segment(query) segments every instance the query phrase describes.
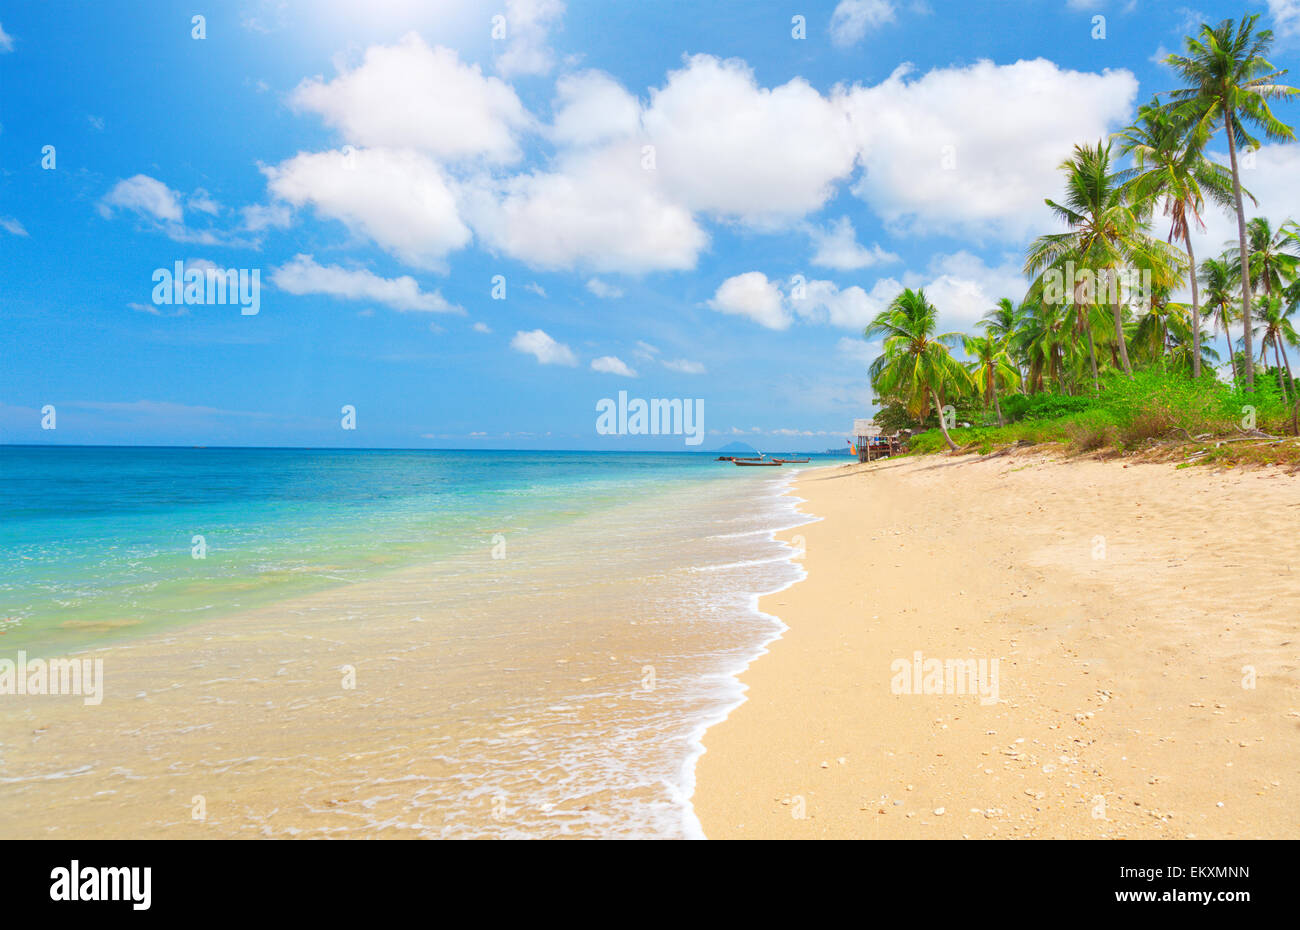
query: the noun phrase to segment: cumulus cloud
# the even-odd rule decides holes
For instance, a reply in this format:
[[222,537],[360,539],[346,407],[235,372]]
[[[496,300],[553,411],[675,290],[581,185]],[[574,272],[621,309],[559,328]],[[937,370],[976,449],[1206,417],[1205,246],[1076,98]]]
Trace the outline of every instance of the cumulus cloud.
[[1002,298],[1007,297],[1018,304],[1023,298],[1029,284],[1021,273],[1018,263],[1011,259],[994,267],[969,252],[961,251],[951,254],[934,256],[925,275],[909,275],[906,283],[913,287],[923,287],[929,300],[939,309],[942,327],[949,330],[968,329]]
[[616,356],[602,356],[592,360],[590,368],[594,371],[628,377],[636,377],[637,373]]
[[298,254],[289,262],[273,271],[270,281],[278,288],[292,294],[325,294],[346,300],[368,300],[384,304],[401,312],[414,311],[444,313],[449,312],[464,313],[462,309],[447,302],[440,293],[422,291],[415,279],[409,276],[402,276],[392,279],[384,278],[364,269],[349,269],[334,265],[321,265],[316,263],[311,255]]
[[884,250],[876,243],[869,249],[857,242],[855,229],[848,217],[844,216],[823,229],[813,228],[808,231],[815,247],[815,252],[811,260],[812,264],[843,271],[860,269],[878,264],[898,261],[900,257]]
[[745,316],[764,327],[775,330],[784,330],[791,324],[792,318],[779,285],[774,281],[770,281],[762,272],[754,271],[734,276],[724,281],[707,303],[709,307],[721,313]]
[[1050,221],[1042,198],[1061,187],[1058,167],[1076,143],[1103,138],[1130,117],[1139,84],[1126,69],[1097,74],[1065,70],[1050,61],[1039,59],[1000,66],[985,60],[968,66],[937,69],[912,79],[910,67],[901,67],[879,85],[842,90],[839,100],[851,121],[865,170],[852,188],[885,221],[905,231],[1011,239],[1022,238]]
[[1300,0],[1267,0],[1269,13],[1273,20],[1274,30],[1278,35],[1284,38],[1295,38],[1300,37]]
[[353,232],[362,234],[405,263],[417,268],[443,270],[449,253],[466,245],[472,236],[458,213],[455,196],[443,171],[431,158],[411,150],[357,149],[345,154],[340,152],[301,153],[277,166],[264,168],[272,195],[297,207],[311,204],[319,215],[341,221]]
[[790,305],[797,315],[808,322],[821,323],[840,328],[861,329],[892,300],[900,289],[895,281],[887,278],[877,282],[869,293],[857,285],[842,289],[832,282],[823,280],[807,281],[800,293],[791,295]]
[[505,18],[507,33],[504,50],[496,59],[497,71],[504,76],[517,75],[540,75],[548,73],[554,67],[554,56],[549,46],[549,33],[563,15],[566,5],[560,0],[505,0]]
[[119,181],[100,202],[100,213],[106,217],[110,216],[114,208],[128,209],[163,222],[180,223],[184,217],[179,194],[157,179],[142,174],[138,174],[130,178]]
[[832,14],[830,30],[833,43],[839,46],[851,46],[862,40],[869,31],[895,20],[895,7],[889,0],[841,0],[835,8]]
[[686,208],[663,197],[652,173],[641,168],[641,150],[634,142],[590,150],[573,151],[561,159],[554,171],[537,171],[498,181],[482,177],[464,186],[466,212],[476,232],[489,248],[538,268],[553,270],[584,268],[597,272],[640,272],[693,269],[698,255],[709,239]]
[[513,89],[501,79],[482,75],[480,68],[462,62],[455,50],[439,47],[431,49],[416,33],[410,33],[393,46],[370,46],[361,64],[350,70],[344,70],[331,82],[318,76],[301,82],[291,96],[293,106],[319,114],[326,124],[338,129],[345,141],[359,146],[416,148],[444,161],[478,157],[497,162],[515,161],[521,154],[514,134],[532,121]]
[[556,341],[541,329],[530,331],[517,331],[510,344],[513,349],[522,353],[533,355],[540,364],[555,364],[573,367],[578,364],[577,357],[568,346]]
[[562,77],[557,81],[553,122],[548,133],[557,144],[572,146],[590,145],[631,137],[640,131],[641,103],[611,76],[600,71],[587,71]]
[[669,74],[665,86],[651,91],[650,106],[643,114],[642,123],[655,153],[656,171],[669,195],[692,210],[741,220],[761,226],[785,223],[820,208],[833,195],[835,182],[847,178],[854,169],[856,151],[853,134],[840,109],[800,77],[772,89],[759,87],[748,64],[698,54],[688,59],[684,67]]

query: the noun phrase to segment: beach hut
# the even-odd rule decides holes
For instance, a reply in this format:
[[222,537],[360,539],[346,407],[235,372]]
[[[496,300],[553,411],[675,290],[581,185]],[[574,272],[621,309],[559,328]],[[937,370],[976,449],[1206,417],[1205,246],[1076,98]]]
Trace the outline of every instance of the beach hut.
[[897,432],[889,436],[885,436],[880,426],[870,419],[855,419],[853,429],[854,440],[853,449],[861,463],[888,457],[905,450],[908,431]]

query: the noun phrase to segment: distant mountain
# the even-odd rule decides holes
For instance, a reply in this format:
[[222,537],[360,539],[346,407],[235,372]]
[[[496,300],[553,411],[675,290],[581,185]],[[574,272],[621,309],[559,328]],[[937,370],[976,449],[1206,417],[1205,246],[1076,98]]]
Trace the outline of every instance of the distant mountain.
[[737,441],[728,444],[712,451],[719,454],[756,454],[758,450],[749,444]]

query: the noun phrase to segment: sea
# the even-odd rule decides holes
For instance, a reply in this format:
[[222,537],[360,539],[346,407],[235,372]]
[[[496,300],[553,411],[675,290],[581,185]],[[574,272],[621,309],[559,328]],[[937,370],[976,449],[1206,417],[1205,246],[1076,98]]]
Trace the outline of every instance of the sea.
[[846,457],[814,456],[810,465],[741,469],[705,454],[0,446],[0,659],[71,657],[103,659],[103,702],[92,705],[72,695],[0,694],[0,836],[135,837],[701,837],[690,801],[703,733],[744,699],[737,676],[784,628],[757,601],[803,578],[798,528],[810,521],[789,486],[802,469],[844,463]]

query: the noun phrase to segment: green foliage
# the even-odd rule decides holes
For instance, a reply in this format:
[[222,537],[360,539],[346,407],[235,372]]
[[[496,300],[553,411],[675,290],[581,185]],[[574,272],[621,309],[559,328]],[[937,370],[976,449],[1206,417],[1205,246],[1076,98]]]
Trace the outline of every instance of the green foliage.
[[1056,419],[1072,413],[1078,413],[1095,406],[1096,400],[1090,395],[1079,395],[1075,396],[1052,393],[1050,394],[1018,394],[1008,397],[1003,403],[1003,411],[1006,418],[1012,422],[1028,420],[1045,420]]
[[[1112,373],[1097,396],[1017,395],[1007,401],[1005,412],[1016,419],[1003,428],[987,427],[950,430],[954,442],[966,451],[984,453],[1019,442],[1067,444],[1073,451],[1086,452],[1108,448],[1121,450],[1138,447],[1150,440],[1191,440],[1245,435],[1252,407],[1256,429],[1279,435],[1289,431],[1291,409],[1283,403],[1278,385],[1262,378],[1253,392],[1209,378],[1191,379],[1184,373],[1170,373],[1154,369],[1135,373],[1133,379]],[[934,430],[912,437],[910,450],[923,455],[946,448],[941,435]]]

